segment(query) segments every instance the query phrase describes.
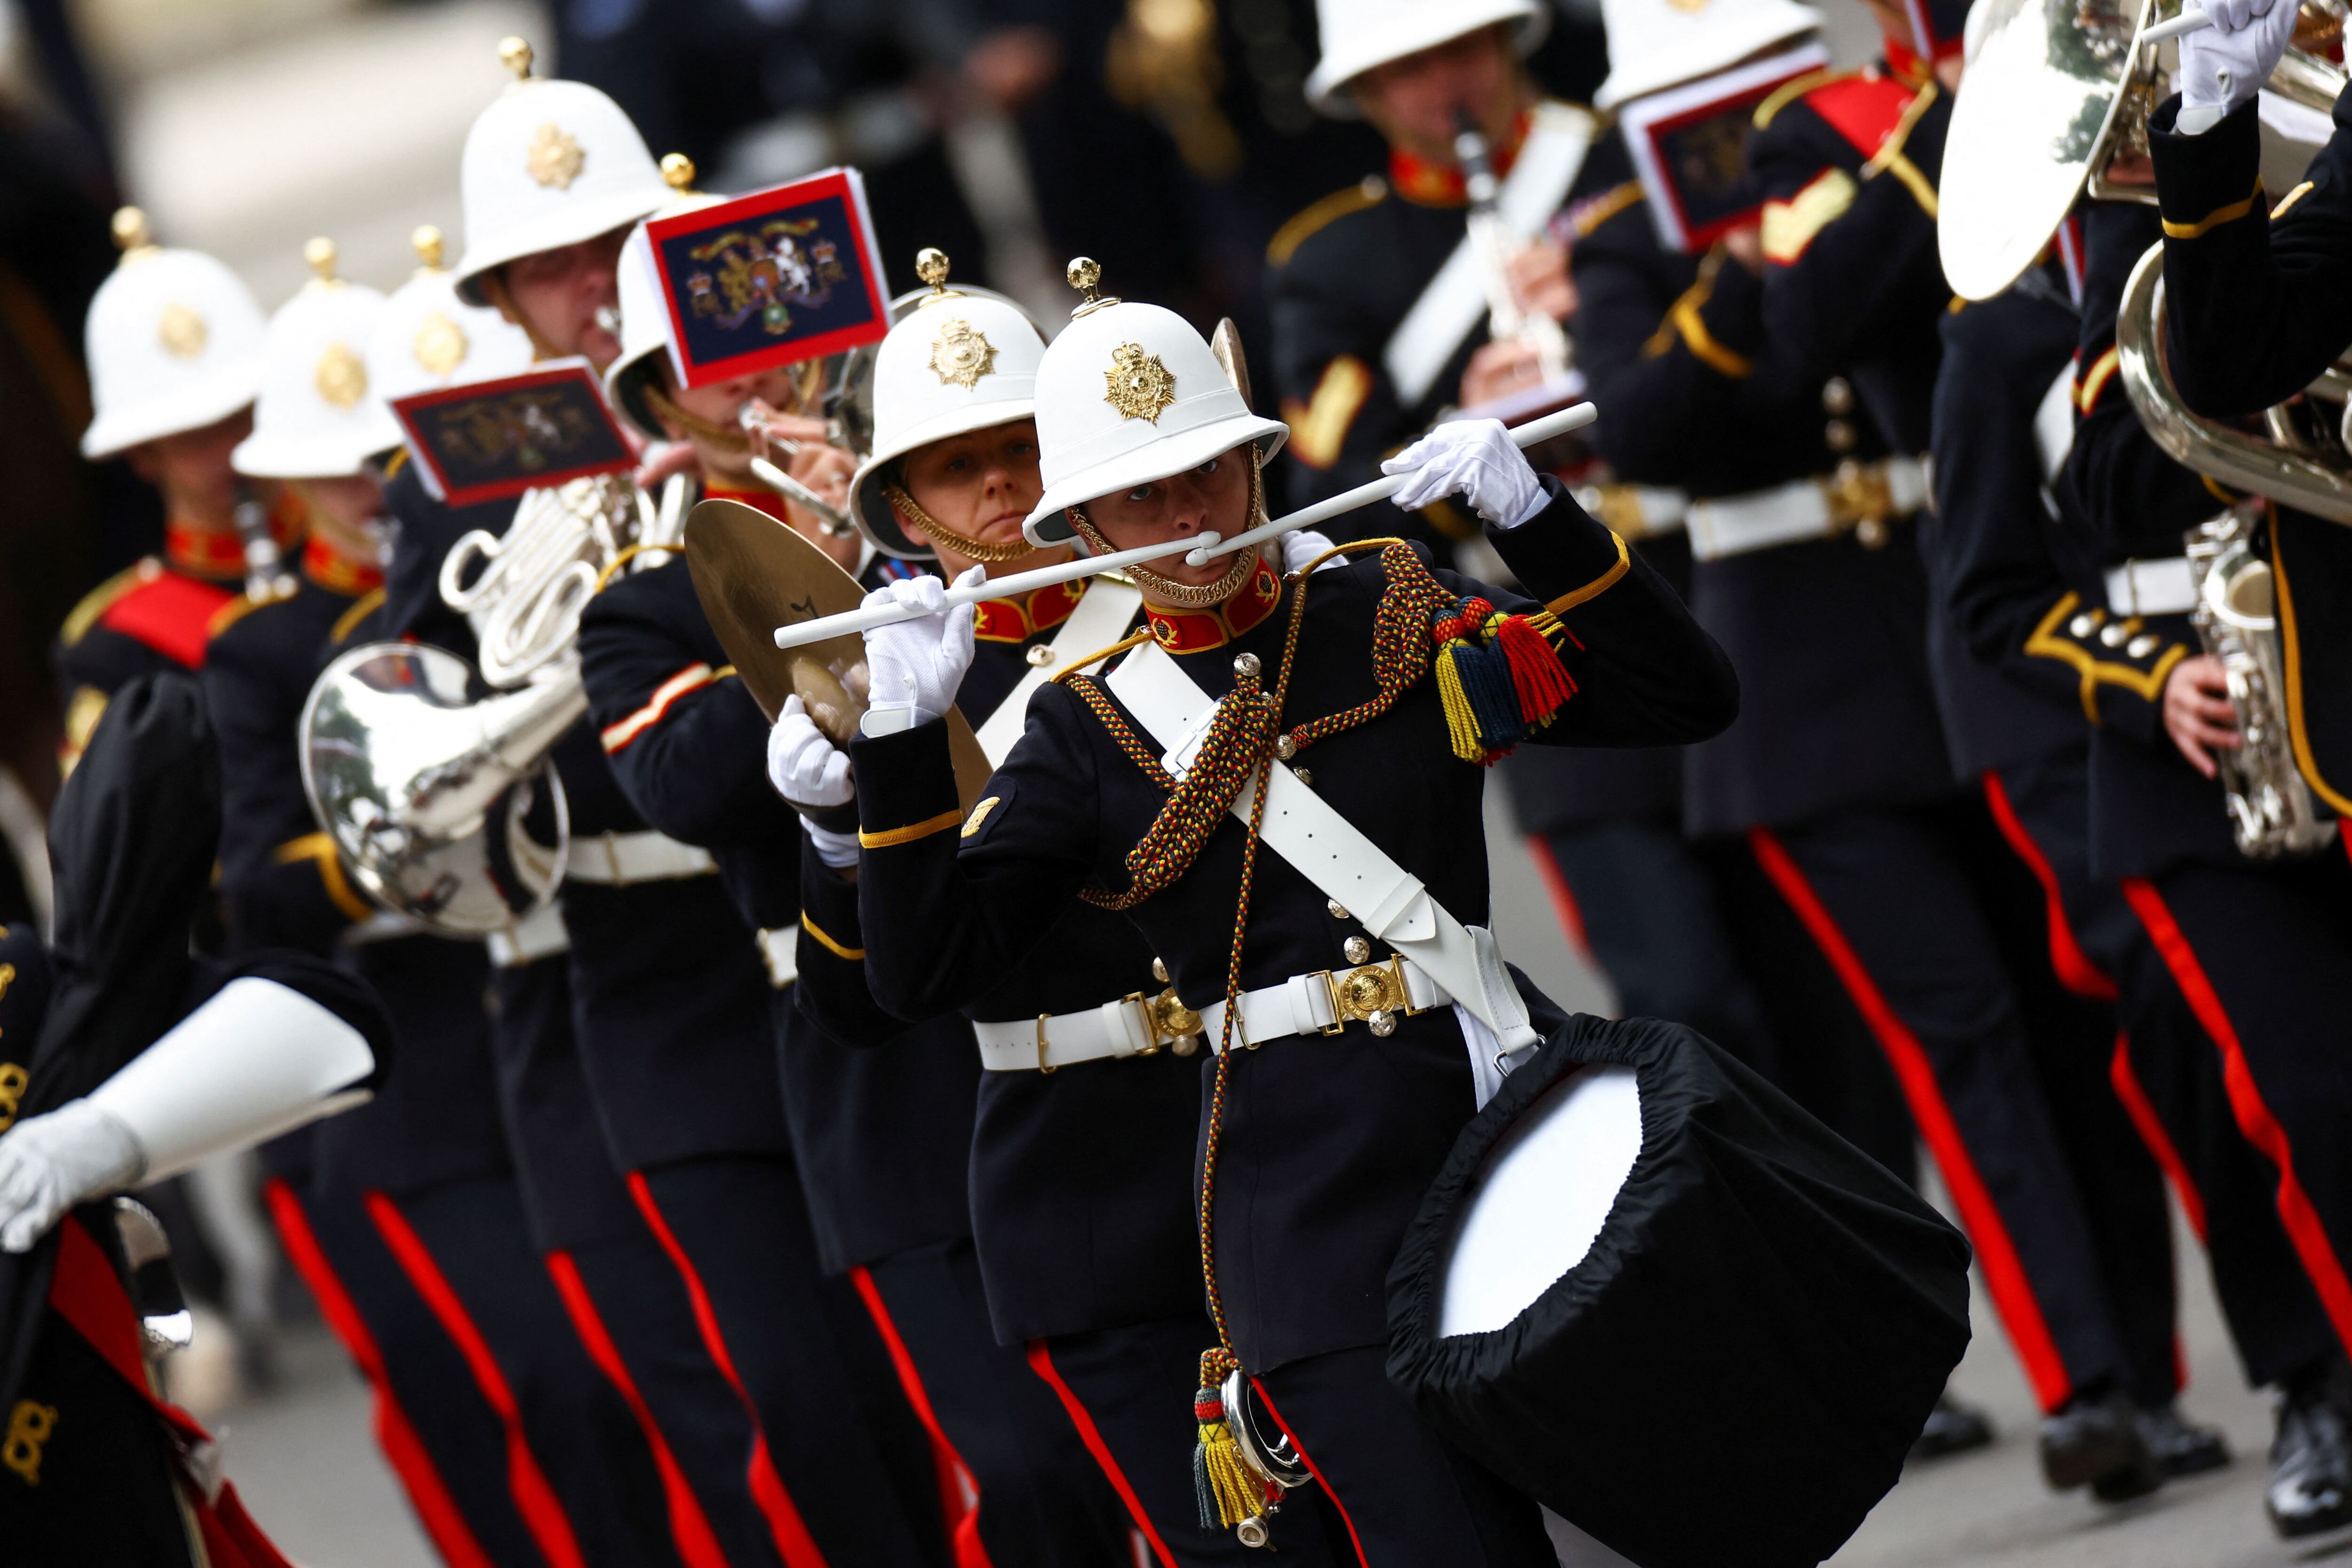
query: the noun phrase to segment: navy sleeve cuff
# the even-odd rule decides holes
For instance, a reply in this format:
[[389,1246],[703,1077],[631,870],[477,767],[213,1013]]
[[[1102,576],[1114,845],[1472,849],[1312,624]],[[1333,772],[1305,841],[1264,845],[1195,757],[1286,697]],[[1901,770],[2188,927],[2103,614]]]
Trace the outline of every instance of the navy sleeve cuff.
[[2174,129],[2182,102],[2177,93],[2161,104],[2150,120],[2149,131],[2160,209],[2169,238],[2194,238],[2220,225],[2251,214],[2260,205],[2261,144],[2256,104],[2250,99],[2200,135],[2185,135]]

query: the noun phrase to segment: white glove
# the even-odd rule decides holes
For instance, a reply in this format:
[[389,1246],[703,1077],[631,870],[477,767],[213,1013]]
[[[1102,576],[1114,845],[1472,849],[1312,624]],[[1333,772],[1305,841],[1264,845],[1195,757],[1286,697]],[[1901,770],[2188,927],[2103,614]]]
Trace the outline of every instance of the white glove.
[[803,825],[821,862],[832,870],[846,870],[858,864],[860,851],[860,837],[856,831],[841,832],[821,828],[804,819]]
[[[950,608],[945,605],[946,586],[938,578],[926,575],[894,582],[867,595],[865,607],[900,604],[919,606],[928,612],[919,617],[872,628],[865,632],[869,676],[869,715],[910,712],[916,722],[944,716],[973,657],[975,611],[970,603]],[[957,587],[972,586],[984,580],[984,569],[976,565],[957,580]],[[878,726],[867,733],[884,733]]]
[[796,695],[789,696],[772,731],[767,747],[768,773],[773,787],[787,802],[798,807],[825,808],[844,805],[855,798],[855,789],[849,779],[849,758],[807,716],[803,701]]
[[146,1160],[135,1136],[122,1121],[85,1099],[74,1099],[48,1113],[20,1121],[0,1138],[0,1248],[10,1253],[26,1253],[77,1203],[129,1187],[142,1175]]
[[1391,499],[1400,509],[1416,510],[1447,496],[1461,494],[1479,515],[1504,529],[1519,526],[1543,508],[1549,499],[1537,475],[1498,420],[1459,420],[1447,422],[1382,464],[1383,474],[1406,476]]
[[[1310,561],[1332,549],[1335,542],[1320,532],[1311,529],[1301,529],[1281,535],[1282,570],[1286,575],[1302,569]],[[1344,558],[1334,556],[1317,570],[1326,570],[1344,563]]]
[[2199,0],[2211,25],[2184,37],[2179,41],[2179,86],[2183,101],[2177,129],[2187,134],[2201,134],[2231,111],[2254,98],[2282,57],[2291,40],[2298,9],[2296,0]]

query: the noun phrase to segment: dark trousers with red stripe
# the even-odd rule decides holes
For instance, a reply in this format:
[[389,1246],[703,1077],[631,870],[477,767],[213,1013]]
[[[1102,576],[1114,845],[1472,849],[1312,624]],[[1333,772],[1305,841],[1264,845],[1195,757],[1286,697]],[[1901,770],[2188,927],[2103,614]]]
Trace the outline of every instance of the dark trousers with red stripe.
[[1367,1568],[1556,1568],[1558,1559],[1544,1529],[1538,1506],[1437,1437],[1386,1375],[1384,1346],[1363,1346],[1295,1361],[1253,1380],[1267,1408],[1300,1451],[1339,1520],[1341,1559]]
[[718,1155],[631,1173],[630,1189],[692,1303],[706,1348],[751,1419],[753,1451],[743,1457],[789,1568],[944,1568],[950,1560],[929,1446],[898,1389],[898,1377],[856,1292],[845,1281],[822,1278],[802,1186],[789,1159]]
[[1780,830],[1751,832],[1756,856],[1832,965],[1886,1055],[1982,1265],[1990,1293],[2042,1407],[2054,1410],[2082,1391],[2134,1387],[2133,1365],[2086,1208],[2051,1115],[2002,933],[2017,925],[2016,864],[1977,800],[1850,810]]
[[866,1301],[887,1343],[903,1354],[898,1369],[910,1404],[930,1418],[935,1442],[948,1449],[950,1464],[970,1475],[978,1502],[957,1543],[959,1563],[979,1563],[970,1545],[973,1528],[989,1561],[1003,1568],[1032,1563],[1043,1568],[1081,1568],[1120,1562],[1129,1554],[1126,1513],[1054,1393],[1032,1374],[1024,1347],[1000,1345],[993,1337],[976,1255],[969,1239],[904,1250],[865,1266]]
[[502,1422],[475,1384],[463,1357],[383,1242],[357,1195],[316,1194],[275,1178],[265,1188],[266,1200],[289,1260],[309,1287],[325,1320],[372,1388],[375,1437],[439,1556],[451,1568],[537,1568],[544,1562],[507,1484],[506,1446]]
[[[1202,1528],[1191,1470],[1197,1427],[1187,1416],[1197,1390],[1201,1353],[1215,1343],[1214,1329],[1205,1316],[1166,1320],[1034,1340],[1026,1348],[1030,1367],[1055,1393],[1082,1440],[1150,1545],[1158,1568],[1241,1568],[1266,1562],[1257,1550],[1242,1547],[1232,1530]],[[1296,1491],[1272,1520],[1273,1551],[1286,1568],[1318,1568],[1356,1560],[1352,1549],[1332,1550],[1318,1491]]]
[[[2299,1266],[2342,1346],[2352,1348],[2352,868],[2338,850],[2310,862],[2265,866],[2179,865],[2153,878],[2128,880],[2124,892],[2148,935],[2155,955],[2193,1012],[2219,1066],[2229,1124],[2264,1162],[2271,1201]],[[2206,1126],[2220,1118],[2209,1096]]]
[[669,1499],[670,1531],[687,1568],[778,1568],[783,1560],[780,1544],[751,1482],[753,1421],[707,1351],[688,1291],[649,1231],[597,1237],[547,1256],[549,1270],[583,1345],[631,1406],[654,1451]]
[[644,1433],[625,1401],[585,1350],[530,1239],[510,1177],[456,1181],[397,1197],[376,1191],[365,1196],[370,1216],[387,1246],[466,1357],[472,1379],[506,1427],[508,1483],[551,1568],[677,1564],[660,1475]]

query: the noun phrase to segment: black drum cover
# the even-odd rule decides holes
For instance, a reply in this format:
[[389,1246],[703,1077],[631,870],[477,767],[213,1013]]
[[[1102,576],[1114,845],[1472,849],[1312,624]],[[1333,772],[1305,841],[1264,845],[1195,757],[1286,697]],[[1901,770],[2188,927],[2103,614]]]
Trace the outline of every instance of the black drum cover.
[[[1443,1435],[1498,1475],[1643,1568],[1767,1568],[1817,1563],[1836,1551],[1890,1487],[1969,1339],[1969,1246],[1911,1188],[1706,1040],[1677,1024],[1576,1016],[1558,1030],[1464,1131],[1408,1232],[1390,1276],[1390,1375]],[[1588,1252],[1514,1319],[1496,1331],[1439,1337],[1449,1263],[1488,1155],[1524,1112],[1581,1068],[1607,1064],[1632,1068],[1640,1103],[1641,1147]]]

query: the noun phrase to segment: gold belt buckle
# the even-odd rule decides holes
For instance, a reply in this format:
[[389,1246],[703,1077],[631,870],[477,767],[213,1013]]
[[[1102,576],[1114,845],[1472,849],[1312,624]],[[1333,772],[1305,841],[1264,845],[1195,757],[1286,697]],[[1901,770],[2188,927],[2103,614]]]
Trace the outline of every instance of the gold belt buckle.
[[1853,531],[1865,549],[1876,549],[1888,542],[1890,523],[1895,513],[1892,486],[1884,463],[1864,464],[1850,457],[1840,462],[1832,475],[1822,485],[1830,513],[1831,535]]
[[1137,1008],[1146,1042],[1137,1054],[1151,1056],[1166,1046],[1180,1057],[1190,1057],[1197,1051],[1203,1025],[1199,1013],[1181,1003],[1172,984],[1157,995],[1147,998],[1141,992],[1129,993],[1122,1000]]
[[1349,1022],[1365,1021],[1376,1036],[1386,1037],[1393,1032],[1397,1014],[1411,1015],[1423,1009],[1412,1008],[1400,955],[1393,954],[1385,962],[1368,964],[1345,971],[1321,971],[1335,1020],[1318,1031],[1326,1036],[1340,1034]]

